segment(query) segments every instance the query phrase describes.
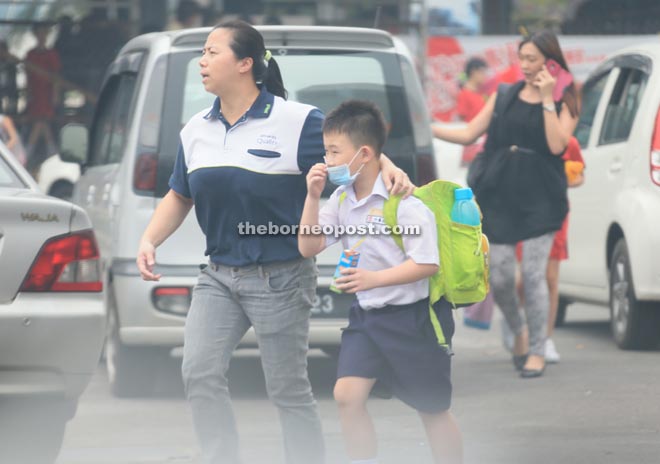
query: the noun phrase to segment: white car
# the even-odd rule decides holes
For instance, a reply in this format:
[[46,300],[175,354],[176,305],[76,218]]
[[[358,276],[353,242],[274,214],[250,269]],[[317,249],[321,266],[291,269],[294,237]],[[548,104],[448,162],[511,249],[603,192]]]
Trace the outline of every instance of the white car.
[[[86,209],[94,225],[103,258],[104,281],[108,287],[108,331],[106,345],[106,364],[111,388],[115,395],[128,396],[149,393],[160,358],[183,344],[183,325],[200,267],[209,260],[204,255],[204,240],[194,213],[190,214],[178,230],[157,251],[157,271],[164,275],[160,282],[146,282],[141,279],[135,261],[138,243],[158,203],[169,189],[168,182],[177,153],[180,130],[193,114],[211,106],[215,97],[204,90],[199,77],[199,52],[211,29],[190,29],[139,36],[127,43],[110,67],[104,83],[89,136],[89,150],[85,151],[87,132],[81,127],[70,126],[63,129],[61,155],[65,161],[77,159],[86,166],[74,189],[73,200]],[[384,152],[420,186],[436,177],[430,122],[419,80],[409,52],[401,42],[386,32],[372,29],[324,27],[266,26],[259,28],[267,47],[277,59],[290,99],[313,105],[327,112],[346,99],[359,98],[371,100],[381,108],[391,128]],[[332,247],[318,257],[319,283],[310,326],[310,346],[336,353],[353,295],[332,293],[328,288],[341,252],[340,247]],[[249,330],[241,346],[256,346],[255,334]]]
[[41,164],[37,177],[37,182],[42,191],[48,195],[68,200],[71,199],[74,185],[80,177],[81,170],[80,163],[64,162],[58,154],[54,154],[47,159]]
[[75,413],[78,399],[88,384],[97,367],[105,332],[105,307],[103,298],[98,249],[89,218],[83,209],[68,202],[44,195],[24,169],[0,142],[0,463],[53,462],[60,448],[66,423]]
[[627,48],[612,55],[590,75],[583,88],[583,105],[576,134],[581,146],[586,165],[585,182],[580,188],[570,189],[569,259],[562,264],[560,275],[561,310],[570,300],[610,305],[612,330],[615,341],[621,348],[653,348],[660,342],[660,43]]

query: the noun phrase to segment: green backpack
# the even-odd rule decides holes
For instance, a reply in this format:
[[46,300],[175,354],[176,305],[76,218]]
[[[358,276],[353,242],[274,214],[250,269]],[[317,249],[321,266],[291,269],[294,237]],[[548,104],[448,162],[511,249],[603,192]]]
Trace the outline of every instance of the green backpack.
[[[484,300],[489,290],[488,243],[487,237],[482,233],[481,226],[473,226],[452,222],[450,216],[454,201],[454,191],[462,186],[447,181],[437,180],[416,189],[413,195],[424,203],[434,214],[436,221],[440,265],[437,273],[430,277],[429,297],[432,306],[443,297],[455,307],[470,305]],[[384,202],[383,213],[385,223],[391,228],[397,225],[397,210],[401,200],[401,196],[391,196]],[[392,237],[400,248],[405,252],[402,237],[392,233]]]

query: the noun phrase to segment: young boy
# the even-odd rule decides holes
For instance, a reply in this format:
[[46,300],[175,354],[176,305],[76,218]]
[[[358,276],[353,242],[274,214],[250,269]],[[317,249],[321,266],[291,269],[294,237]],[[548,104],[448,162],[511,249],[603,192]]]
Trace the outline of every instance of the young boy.
[[[341,240],[344,249],[355,247],[360,253],[358,267],[344,270],[335,285],[345,293],[356,293],[357,299],[351,307],[348,327],[343,331],[334,396],[338,404],[344,440],[352,463],[377,464],[377,447],[374,427],[366,408],[366,401],[376,381],[385,383],[397,397],[417,410],[423,422],[435,462],[456,464],[462,463],[462,437],[449,410],[451,400],[450,357],[445,347],[440,345],[431,321],[428,296],[428,277],[436,272],[439,262],[434,214],[418,199],[410,197],[402,200],[398,208],[397,224],[419,226],[421,235],[403,235],[405,254],[389,235],[374,233],[368,236],[342,235]],[[370,102],[352,100],[343,103],[328,115],[324,122],[323,133],[327,164],[314,165],[307,176],[308,193],[305,201],[298,240],[300,253],[306,257],[314,256],[338,240],[331,234],[305,234],[305,229],[321,226],[360,226],[386,232],[382,213],[384,202],[389,195],[381,177],[379,157],[386,138],[386,126],[382,113]],[[445,337],[448,342],[455,331],[450,304],[442,300],[434,309]],[[340,186],[320,210],[319,202],[327,179]]]

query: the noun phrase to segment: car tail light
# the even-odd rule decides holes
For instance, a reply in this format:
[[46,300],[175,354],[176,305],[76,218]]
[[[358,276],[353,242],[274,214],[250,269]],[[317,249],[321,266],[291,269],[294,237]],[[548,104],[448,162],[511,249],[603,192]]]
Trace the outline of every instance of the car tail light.
[[102,291],[102,286],[98,249],[94,234],[91,230],[87,230],[49,239],[43,246],[38,255],[21,287],[21,292],[98,292]]
[[653,181],[656,185],[660,186],[660,109],[659,107],[656,117],[655,122],[655,126],[653,135],[652,139],[650,159],[650,174]]
[[158,160],[157,154],[153,153],[143,153],[138,156],[135,166],[133,184],[135,190],[142,191],[154,192],[156,188]]
[[435,165],[434,160],[432,155],[426,154],[417,155],[416,160],[417,181],[419,186],[424,185],[436,179],[435,172]]
[[169,313],[180,315],[187,315],[191,302],[191,287],[155,287],[152,292],[152,303],[158,310]]

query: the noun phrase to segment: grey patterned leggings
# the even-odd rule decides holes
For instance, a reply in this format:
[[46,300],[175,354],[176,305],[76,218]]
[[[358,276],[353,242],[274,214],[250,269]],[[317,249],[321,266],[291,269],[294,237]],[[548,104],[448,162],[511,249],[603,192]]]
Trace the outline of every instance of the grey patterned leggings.
[[[523,252],[521,271],[525,303],[525,312],[529,335],[529,353],[533,355],[544,356],[549,308],[549,297],[546,276],[546,271],[548,259],[555,233],[553,232],[541,236],[526,240],[522,242]],[[490,248],[490,281],[494,298],[498,306],[501,310],[514,334],[519,335],[525,326],[525,322],[522,318],[519,309],[519,300],[515,285],[516,258],[515,251],[515,245],[501,244],[492,244]]]

